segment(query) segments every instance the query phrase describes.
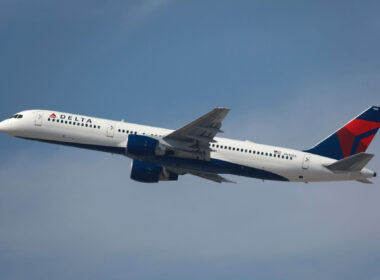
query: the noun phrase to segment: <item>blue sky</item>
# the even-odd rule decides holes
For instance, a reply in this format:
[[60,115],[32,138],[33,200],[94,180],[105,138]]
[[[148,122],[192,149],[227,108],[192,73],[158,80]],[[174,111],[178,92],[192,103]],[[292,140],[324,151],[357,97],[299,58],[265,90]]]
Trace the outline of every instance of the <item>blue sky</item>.
[[[4,119],[16,112],[27,109],[50,109],[172,128],[177,128],[217,106],[232,108],[223,125],[224,136],[301,149],[308,148],[371,105],[380,105],[380,26],[378,1],[336,1],[152,1],[43,1],[6,0],[0,2],[0,97],[0,118]],[[300,184],[268,182],[244,178],[233,178],[238,184],[216,184],[186,175],[177,182],[163,182],[153,185],[140,184],[129,180],[130,160],[122,157],[22,140],[0,134],[0,245],[0,279],[105,279],[253,279],[380,279],[380,228],[379,183],[369,186],[357,183]],[[380,142],[377,135],[368,151],[379,154]],[[368,166],[378,171],[380,161],[376,156]]]

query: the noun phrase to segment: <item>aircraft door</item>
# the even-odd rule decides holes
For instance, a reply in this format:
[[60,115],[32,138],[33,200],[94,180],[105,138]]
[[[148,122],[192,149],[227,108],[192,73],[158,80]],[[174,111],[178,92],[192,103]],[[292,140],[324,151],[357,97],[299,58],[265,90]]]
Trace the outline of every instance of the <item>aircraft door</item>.
[[308,169],[310,165],[310,155],[306,154],[305,154],[303,159],[302,166],[303,169]]
[[42,126],[43,112],[38,112],[36,113],[35,122],[35,126]]
[[114,136],[114,132],[115,128],[113,124],[112,123],[108,125],[107,132],[107,137],[112,137]]

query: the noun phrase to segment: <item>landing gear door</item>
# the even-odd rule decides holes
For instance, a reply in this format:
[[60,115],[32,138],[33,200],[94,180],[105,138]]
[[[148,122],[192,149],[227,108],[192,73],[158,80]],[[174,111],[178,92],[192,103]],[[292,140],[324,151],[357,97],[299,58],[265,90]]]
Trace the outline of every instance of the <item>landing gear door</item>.
[[302,166],[303,169],[308,169],[310,165],[310,156],[309,154],[305,154],[303,159]]
[[115,128],[113,124],[109,124],[107,130],[107,137],[112,137],[110,138],[114,137],[114,132]]
[[42,126],[43,114],[43,112],[38,112],[36,113],[35,122],[35,126]]

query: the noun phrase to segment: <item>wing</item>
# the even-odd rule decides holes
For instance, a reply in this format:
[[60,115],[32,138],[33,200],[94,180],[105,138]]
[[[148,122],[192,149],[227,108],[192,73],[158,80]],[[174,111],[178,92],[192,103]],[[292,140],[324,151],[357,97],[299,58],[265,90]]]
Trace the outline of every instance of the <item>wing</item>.
[[231,181],[215,173],[211,173],[199,171],[194,171],[189,169],[185,169],[181,168],[181,169],[169,167],[164,167],[166,170],[171,172],[175,174],[182,175],[189,174],[193,175],[219,183],[225,182],[228,183],[237,183],[233,181]]
[[212,173],[196,172],[191,171],[191,172],[188,173],[205,179],[206,179],[219,183],[225,182],[230,183],[235,183],[237,182],[231,181],[217,174]]
[[218,107],[190,123],[181,128],[176,130],[164,137],[164,141],[169,141],[173,140],[180,143],[186,144],[187,147],[190,147],[195,150],[202,150],[209,151],[209,143],[214,141],[213,139],[217,133],[222,132],[220,129],[222,125],[223,120],[229,111],[230,109]]

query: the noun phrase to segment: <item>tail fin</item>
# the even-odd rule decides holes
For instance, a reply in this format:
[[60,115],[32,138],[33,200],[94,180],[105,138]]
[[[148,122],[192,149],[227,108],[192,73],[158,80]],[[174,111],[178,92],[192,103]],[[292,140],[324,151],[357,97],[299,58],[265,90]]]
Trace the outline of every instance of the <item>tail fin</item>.
[[339,160],[362,152],[365,152],[380,127],[380,108],[376,106],[372,106],[331,135],[317,144],[317,145],[310,149],[305,151],[311,153]]

